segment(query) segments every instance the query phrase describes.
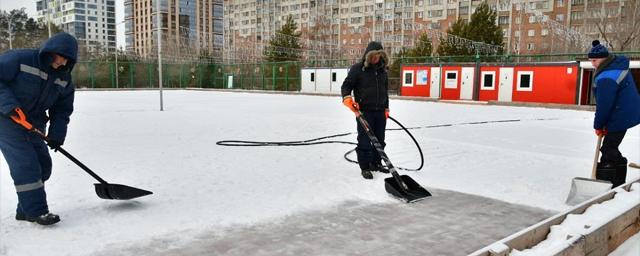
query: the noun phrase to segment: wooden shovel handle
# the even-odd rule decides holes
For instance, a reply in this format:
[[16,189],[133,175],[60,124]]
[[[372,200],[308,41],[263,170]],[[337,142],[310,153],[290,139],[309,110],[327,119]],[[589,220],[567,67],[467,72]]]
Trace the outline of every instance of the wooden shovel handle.
[[596,179],[596,173],[598,160],[600,153],[600,148],[603,140],[603,136],[602,135],[598,135],[598,138],[593,163],[591,178],[594,179]]

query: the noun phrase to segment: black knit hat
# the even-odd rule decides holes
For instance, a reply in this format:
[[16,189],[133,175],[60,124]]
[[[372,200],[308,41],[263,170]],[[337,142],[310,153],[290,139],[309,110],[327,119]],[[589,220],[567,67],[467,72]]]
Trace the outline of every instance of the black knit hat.
[[595,58],[605,58],[609,56],[609,52],[608,52],[607,48],[602,45],[599,40],[594,40],[592,43],[592,47],[588,54],[588,58],[592,59]]

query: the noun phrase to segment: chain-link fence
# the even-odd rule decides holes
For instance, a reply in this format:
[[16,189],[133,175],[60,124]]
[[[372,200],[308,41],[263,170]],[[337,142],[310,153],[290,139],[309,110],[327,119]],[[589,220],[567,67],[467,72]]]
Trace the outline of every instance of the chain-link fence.
[[[330,61],[326,60],[319,62],[311,61],[295,62],[222,64],[218,63],[162,63],[163,87],[170,88],[208,88],[287,91],[299,91],[301,86],[301,69],[312,67],[348,68],[353,63],[343,59]],[[112,59],[104,61],[85,61],[77,63],[73,72],[73,78],[75,85],[79,88],[158,88],[158,66],[156,61],[123,61],[117,62]],[[493,63],[497,64],[522,63],[558,62],[567,61],[586,61],[586,54],[551,54],[547,55],[498,55],[409,57],[393,60],[403,65],[448,64],[467,63],[471,62],[480,64]],[[398,90],[400,81],[399,71],[389,73],[390,90]],[[640,59],[640,51],[633,52],[620,52],[614,54],[623,55],[635,60]]]
[[[289,91],[298,91],[300,87],[300,62],[280,62],[278,63],[231,64],[199,63],[181,63],[177,64],[171,63],[162,65],[162,77],[163,87],[170,88],[223,88]],[[158,87],[158,67],[157,62],[134,62],[96,61],[78,62],[73,69],[73,80],[77,88],[151,88]]]

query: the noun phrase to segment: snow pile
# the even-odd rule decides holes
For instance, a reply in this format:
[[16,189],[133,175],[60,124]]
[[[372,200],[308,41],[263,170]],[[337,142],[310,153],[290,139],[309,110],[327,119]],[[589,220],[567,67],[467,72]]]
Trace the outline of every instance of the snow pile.
[[554,255],[560,252],[578,240],[584,235],[591,233],[636,206],[640,204],[640,183],[632,183],[630,191],[619,188],[615,189],[616,194],[613,199],[597,204],[591,206],[582,214],[569,214],[561,224],[552,226],[546,240],[541,242],[532,248],[521,251],[515,249],[509,254],[515,256],[542,255]]

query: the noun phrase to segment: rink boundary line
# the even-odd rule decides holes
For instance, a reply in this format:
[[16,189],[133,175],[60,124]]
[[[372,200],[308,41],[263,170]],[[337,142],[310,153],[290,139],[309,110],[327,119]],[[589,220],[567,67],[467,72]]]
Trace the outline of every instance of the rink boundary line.
[[[388,98],[398,100],[419,101],[450,104],[473,105],[498,106],[528,107],[533,108],[564,109],[595,112],[595,106],[589,105],[558,104],[556,103],[540,103],[518,102],[483,101],[465,100],[445,100],[427,97],[405,96],[390,95]],[[244,93],[268,94],[291,95],[324,96],[329,97],[339,97],[339,94],[333,93],[319,93],[292,91],[280,91],[258,90],[232,89],[202,88],[188,87],[186,88],[163,88],[163,90],[206,91],[227,92]],[[78,91],[157,91],[159,88],[77,88]]]
[[[640,203],[632,208],[592,231],[587,231],[581,234],[575,234],[568,236],[563,248],[558,248],[556,255],[590,255],[597,256],[601,255],[605,256],[612,252],[629,238],[634,235],[640,232]],[[604,202],[613,198],[617,192],[616,189],[622,189],[629,191],[632,184],[636,183],[640,183],[640,178],[636,179],[582,203],[574,207],[528,227],[472,253],[468,256],[508,256],[513,249],[522,250],[530,248],[545,240],[550,231],[552,226],[561,224],[569,214],[583,214],[590,206]]]

